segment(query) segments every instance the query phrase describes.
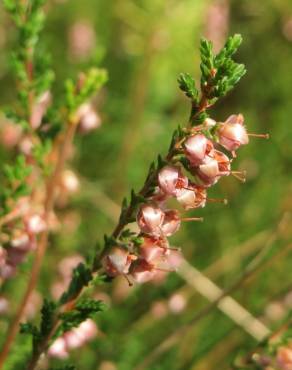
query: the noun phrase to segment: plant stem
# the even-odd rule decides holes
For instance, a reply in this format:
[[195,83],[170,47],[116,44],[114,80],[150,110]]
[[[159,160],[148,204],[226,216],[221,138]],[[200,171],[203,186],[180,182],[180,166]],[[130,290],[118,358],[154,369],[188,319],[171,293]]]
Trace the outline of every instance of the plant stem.
[[[52,331],[44,338],[39,346],[38,350],[32,356],[27,368],[27,370],[34,370],[42,353],[47,350],[49,341],[55,333],[58,328],[58,318],[56,323],[53,327]],[[128,207],[124,218],[119,220],[112,234],[114,238],[118,237],[124,228],[130,221],[132,219],[135,208],[131,203]],[[201,98],[199,102],[196,106],[192,105],[192,111],[189,122],[189,126],[191,127],[192,119],[196,118],[198,114],[207,109],[208,105],[208,100],[203,92],[202,93]],[[145,196],[149,193],[149,189],[157,177],[158,173],[158,170],[155,170],[149,178],[145,182],[142,188],[138,194],[142,196]],[[170,162],[173,158],[176,153],[177,145],[182,139],[177,139],[173,146],[165,157],[165,160]],[[65,311],[69,311],[73,309],[75,300],[78,298],[83,289],[80,289],[74,300],[72,305],[65,307]],[[100,259],[102,258],[103,254],[102,252]]]
[[[0,369],[2,368],[17,334],[19,326],[32,293],[36,287],[42,264],[43,259],[47,248],[49,231],[48,233],[48,226],[45,231],[41,234],[35,256],[29,281],[23,297],[20,303],[14,319],[9,326],[6,339],[0,355]],[[73,139],[76,128],[76,124],[72,122],[69,122],[65,133],[59,147],[56,165],[53,173],[48,181],[46,189],[46,196],[44,208],[44,222],[48,223],[49,216],[53,208],[56,190],[65,162],[67,155],[68,149]]]

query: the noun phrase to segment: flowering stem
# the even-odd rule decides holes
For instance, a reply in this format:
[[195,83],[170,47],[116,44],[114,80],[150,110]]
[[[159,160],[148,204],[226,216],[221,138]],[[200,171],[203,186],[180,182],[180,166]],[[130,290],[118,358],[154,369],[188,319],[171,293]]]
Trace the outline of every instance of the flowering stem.
[[[19,329],[19,325],[24,313],[32,293],[36,286],[40,272],[44,256],[47,248],[48,240],[48,227],[47,229],[41,234],[38,247],[37,247],[29,281],[23,297],[20,303],[14,319],[9,326],[5,343],[0,354],[0,370],[3,366],[6,358],[9,353],[10,349]],[[55,195],[56,191],[55,191],[59,181],[60,175],[62,173],[67,155],[68,149],[73,139],[76,128],[76,124],[73,122],[69,122],[68,126],[60,145],[57,162],[53,173],[49,179],[47,184],[44,217],[44,221],[48,223],[49,216],[53,208]]]

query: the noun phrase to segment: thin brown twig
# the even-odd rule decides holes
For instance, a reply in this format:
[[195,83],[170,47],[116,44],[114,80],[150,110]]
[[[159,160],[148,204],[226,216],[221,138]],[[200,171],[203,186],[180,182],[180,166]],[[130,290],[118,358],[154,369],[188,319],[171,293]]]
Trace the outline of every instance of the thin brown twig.
[[[47,248],[48,240],[48,227],[42,234],[41,234],[35,256],[29,281],[26,290],[17,310],[16,314],[8,329],[6,339],[0,355],[0,369],[3,367],[4,363],[19,329],[19,325],[23,317],[26,308],[32,293],[36,286],[40,272],[44,256]],[[48,224],[49,217],[54,205],[55,191],[59,181],[60,176],[64,166],[67,155],[68,148],[72,142],[76,128],[76,124],[70,121],[64,134],[63,139],[60,145],[55,169],[51,177],[49,178],[46,189],[46,197],[44,211],[44,221]]]

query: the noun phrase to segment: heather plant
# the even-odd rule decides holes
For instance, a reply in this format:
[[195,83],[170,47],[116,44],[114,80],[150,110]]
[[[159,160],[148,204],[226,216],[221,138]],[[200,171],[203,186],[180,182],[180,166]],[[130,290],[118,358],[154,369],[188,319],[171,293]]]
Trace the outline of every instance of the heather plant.
[[[227,200],[208,197],[206,192],[223,177],[231,175],[240,181],[245,182],[245,172],[233,168],[238,148],[249,143],[249,138],[255,136],[267,138],[268,134],[252,134],[247,131],[242,113],[232,114],[222,122],[210,117],[209,109],[232,90],[246,72],[244,66],[235,62],[233,58],[242,40],[239,34],[229,37],[224,47],[216,55],[209,40],[202,39],[200,44],[201,78],[199,85],[188,73],[181,74],[178,79],[179,87],[190,101],[191,109],[188,123],[178,127],[174,132],[166,155],[159,154],[157,160],[151,164],[143,186],[138,192],[132,190],[129,198],[123,201],[118,222],[112,233],[104,236],[104,241],[92,249],[92,258],[78,263],[66,283],[67,289],[54,301],[44,297],[39,324],[23,321],[24,312],[38,280],[48,244],[50,235],[58,232],[58,201],[78,187],[78,180],[68,168],[74,135],[78,132],[88,131],[100,125],[100,120],[92,105],[92,98],[107,80],[106,73],[103,69],[92,67],[75,78],[65,82],[63,96],[55,101],[52,86],[54,75],[49,66],[49,58],[40,47],[39,39],[44,20],[43,1],[16,2],[12,0],[5,0],[5,6],[15,23],[18,33],[18,51],[12,58],[12,64],[17,83],[17,106],[5,110],[7,118],[17,127],[17,148],[14,162],[4,168],[5,186],[1,195],[1,225],[4,238],[1,248],[1,275],[4,280],[12,278],[28,254],[33,254],[34,260],[26,291],[8,331],[1,354],[0,368],[4,364],[11,350],[20,325],[20,333],[31,337],[31,349],[24,348],[20,362],[22,368],[33,369],[40,365],[44,354],[62,359],[68,358],[70,351],[85,345],[97,333],[94,319],[98,313],[105,309],[105,304],[90,294],[94,286],[111,282],[120,275],[131,285],[155,280],[160,273],[165,274],[176,270],[175,259],[180,259],[183,252],[168,239],[179,230],[182,222],[202,221],[200,214],[193,215],[192,211],[205,207],[207,203],[217,202],[226,204]],[[280,369],[284,369],[289,358],[289,346],[281,343],[276,350],[277,361],[272,363]]]

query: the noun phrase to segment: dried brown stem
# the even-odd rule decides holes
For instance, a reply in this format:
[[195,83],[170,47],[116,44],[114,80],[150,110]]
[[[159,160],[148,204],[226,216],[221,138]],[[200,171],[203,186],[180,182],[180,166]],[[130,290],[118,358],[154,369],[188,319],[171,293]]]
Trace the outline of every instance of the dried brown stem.
[[[48,228],[41,235],[39,241],[34,260],[29,281],[26,290],[17,310],[16,314],[8,329],[6,339],[0,355],[0,369],[2,368],[19,329],[19,325],[23,317],[26,308],[32,293],[36,287],[42,264],[44,256],[45,255],[48,243]],[[55,195],[60,176],[64,166],[67,155],[68,149],[73,139],[76,128],[76,124],[70,122],[64,135],[60,145],[55,169],[48,181],[46,190],[46,194],[44,216],[44,221],[48,223],[49,216],[53,208]]]

